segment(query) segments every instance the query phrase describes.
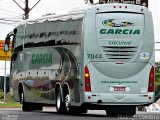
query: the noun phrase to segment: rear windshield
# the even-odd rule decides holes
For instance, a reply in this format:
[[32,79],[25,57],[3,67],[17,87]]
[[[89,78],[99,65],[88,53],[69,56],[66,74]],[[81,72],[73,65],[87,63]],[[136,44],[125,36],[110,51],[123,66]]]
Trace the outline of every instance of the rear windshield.
[[97,38],[100,39],[138,39],[142,39],[143,35],[144,27],[144,16],[143,14],[131,13],[101,13],[96,15],[96,24]]

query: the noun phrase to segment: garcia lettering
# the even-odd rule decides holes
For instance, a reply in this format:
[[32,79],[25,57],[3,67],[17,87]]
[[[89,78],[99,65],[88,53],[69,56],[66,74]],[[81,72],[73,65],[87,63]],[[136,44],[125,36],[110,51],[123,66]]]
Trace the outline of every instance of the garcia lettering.
[[100,32],[100,34],[130,34],[135,35],[133,34],[139,35],[140,34],[140,30],[138,29],[132,30],[134,29],[101,29]]
[[52,53],[46,54],[48,53],[44,54],[32,54],[32,64],[51,64],[52,62]]

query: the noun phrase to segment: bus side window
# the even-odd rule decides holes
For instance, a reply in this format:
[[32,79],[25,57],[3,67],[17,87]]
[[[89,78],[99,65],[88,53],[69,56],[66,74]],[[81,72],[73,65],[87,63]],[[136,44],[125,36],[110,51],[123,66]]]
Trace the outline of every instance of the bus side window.
[[99,0],[99,4],[103,4],[107,3],[107,0]]
[[13,33],[12,45],[12,50],[13,52],[14,48],[16,41],[16,36],[17,30],[16,27],[13,31],[14,35]]
[[12,41],[12,53],[14,51],[14,47],[16,40],[16,36],[14,34]]

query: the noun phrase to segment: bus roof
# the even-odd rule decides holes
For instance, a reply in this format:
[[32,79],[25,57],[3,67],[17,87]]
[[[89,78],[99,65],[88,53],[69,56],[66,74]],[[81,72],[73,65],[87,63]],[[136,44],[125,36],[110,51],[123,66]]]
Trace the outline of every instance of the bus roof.
[[[61,21],[65,21],[69,19],[73,19],[74,20],[79,19],[84,17],[84,14],[87,9],[89,9],[100,6],[104,6],[100,4],[99,4],[96,5],[86,6],[74,9],[69,12],[65,14],[55,14],[48,16],[43,17],[38,19],[33,19],[27,20],[27,24],[42,23],[44,23],[46,21],[55,21],[59,20]],[[114,4],[114,3],[117,4],[119,3],[120,5],[127,4],[132,6],[133,4],[131,3],[136,3],[138,4],[134,4],[138,6],[139,5],[138,2],[136,1],[140,1],[140,3],[144,4],[142,3],[146,4],[142,6],[147,7],[148,5],[148,0],[108,0],[108,3],[107,2],[106,5],[108,4],[109,5],[108,7],[106,8],[109,9],[109,6],[110,6],[109,4]],[[21,23],[21,24],[25,24],[25,21]],[[135,9],[137,8],[135,7],[134,7]],[[117,10],[116,8],[115,10]]]
[[99,0],[99,4],[104,4],[113,3],[117,3],[128,4],[132,4],[144,6],[148,7],[148,0]]

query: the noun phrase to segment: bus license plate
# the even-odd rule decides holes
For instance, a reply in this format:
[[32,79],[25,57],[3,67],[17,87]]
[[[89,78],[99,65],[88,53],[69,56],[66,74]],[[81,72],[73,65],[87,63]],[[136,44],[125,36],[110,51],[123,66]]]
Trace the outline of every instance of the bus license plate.
[[126,91],[126,87],[125,87],[117,86],[119,87],[114,87],[114,91]]

